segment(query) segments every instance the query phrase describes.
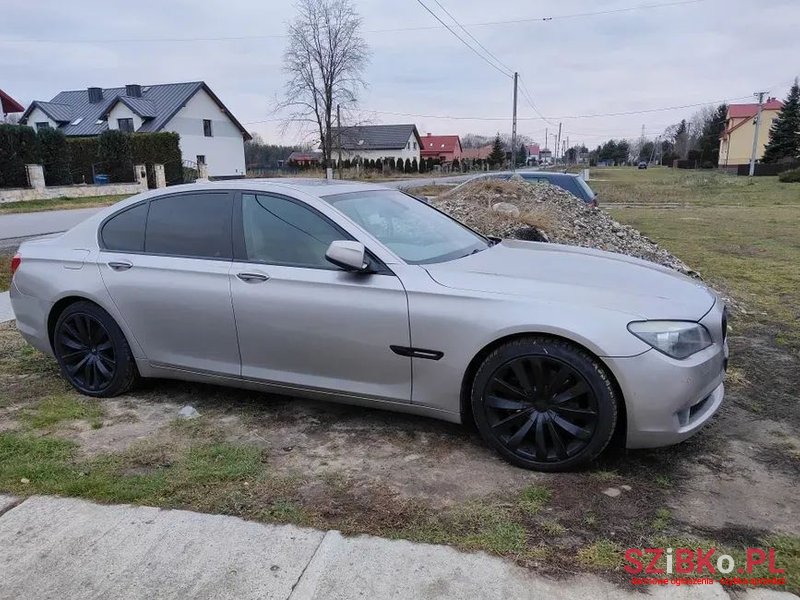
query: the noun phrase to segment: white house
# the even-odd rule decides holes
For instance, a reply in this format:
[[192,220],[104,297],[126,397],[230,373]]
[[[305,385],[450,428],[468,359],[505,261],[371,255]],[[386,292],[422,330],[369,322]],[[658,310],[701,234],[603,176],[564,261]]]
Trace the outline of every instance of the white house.
[[130,84],[124,87],[106,89],[93,87],[83,90],[61,92],[48,102],[33,101],[19,121],[37,129],[45,127],[57,128],[69,136],[95,136],[109,129],[118,129],[130,132],[174,132],[180,135],[180,148],[184,161],[205,163],[211,177],[244,177],[245,171],[244,142],[251,137],[241,124],[203,81],[145,86]]
[[392,158],[396,160],[416,160],[419,165],[422,144],[421,139],[415,124],[399,124],[397,125],[377,125],[341,127],[341,135],[338,128],[332,128],[333,150],[333,160],[338,159],[339,145],[341,144],[342,156],[343,160],[359,158],[363,160],[379,160],[386,161]]

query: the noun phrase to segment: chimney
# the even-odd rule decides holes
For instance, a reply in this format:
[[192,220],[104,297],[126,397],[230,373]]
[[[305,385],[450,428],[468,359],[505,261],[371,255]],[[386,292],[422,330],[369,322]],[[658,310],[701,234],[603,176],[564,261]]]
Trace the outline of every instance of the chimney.
[[103,92],[102,88],[96,87],[88,87],[88,94],[89,102],[93,104],[102,101],[103,97]]
[[142,97],[142,90],[141,85],[137,84],[127,84],[125,87],[125,92],[126,96],[131,97]]

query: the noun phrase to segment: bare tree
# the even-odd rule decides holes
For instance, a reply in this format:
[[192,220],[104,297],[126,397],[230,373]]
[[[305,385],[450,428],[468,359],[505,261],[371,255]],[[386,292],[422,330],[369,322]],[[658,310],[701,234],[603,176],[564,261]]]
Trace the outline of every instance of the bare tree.
[[332,131],[336,118],[336,106],[341,105],[344,110],[354,107],[360,90],[366,86],[363,76],[369,57],[369,48],[360,34],[362,21],[349,0],[299,0],[296,6],[298,14],[288,27],[289,42],[284,55],[284,71],[289,77],[278,109],[288,113],[286,124],[303,123],[313,126],[318,134],[323,155],[323,164],[328,167],[336,143]]

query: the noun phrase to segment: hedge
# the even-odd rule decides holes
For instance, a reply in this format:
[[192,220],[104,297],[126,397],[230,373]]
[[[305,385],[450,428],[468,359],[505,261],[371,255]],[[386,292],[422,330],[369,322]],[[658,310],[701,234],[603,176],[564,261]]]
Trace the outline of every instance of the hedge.
[[790,170],[779,173],[778,178],[780,182],[791,183],[800,183],[800,168]]
[[98,138],[94,137],[88,137],[86,138],[68,138],[67,142],[70,158],[70,166],[72,178],[72,182],[76,184],[85,183],[89,184],[93,182],[93,165],[98,162]]
[[38,137],[31,127],[19,125],[0,124],[0,187],[28,187],[28,182],[25,164],[38,164],[41,156]]
[[170,132],[161,132],[159,133],[137,133],[131,137],[131,149],[133,164],[145,164],[148,168],[148,182],[151,187],[155,187],[155,182],[151,178],[153,174],[151,164],[164,164],[166,181],[171,184],[183,182],[182,156],[179,144],[179,134]]
[[41,163],[43,167],[45,183],[48,186],[68,185],[72,183],[72,178],[70,170],[70,154],[65,135],[60,130],[46,128],[38,131],[37,136],[39,140]]

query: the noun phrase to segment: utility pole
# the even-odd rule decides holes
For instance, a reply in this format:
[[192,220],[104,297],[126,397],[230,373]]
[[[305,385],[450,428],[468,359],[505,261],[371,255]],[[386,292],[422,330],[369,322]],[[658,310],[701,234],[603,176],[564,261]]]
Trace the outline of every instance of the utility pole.
[[562,123],[559,123],[558,135],[556,145],[556,151],[557,155],[556,159],[558,157],[559,149],[561,143],[561,139]]
[[342,180],[342,158],[341,135],[341,121],[340,106],[341,105],[337,104],[337,135],[338,157],[338,167],[339,179]]
[[758,92],[753,95],[758,95],[758,110],[755,119],[754,135],[752,148],[749,167],[749,177],[754,177],[756,156],[758,147],[758,141],[764,97],[768,92]]
[[517,139],[517,111],[518,89],[518,74],[516,71],[514,74],[513,99],[513,110],[512,131],[511,146],[512,144],[511,153],[511,160],[512,164],[511,169],[513,173],[516,169],[516,165],[517,149],[516,145]]

